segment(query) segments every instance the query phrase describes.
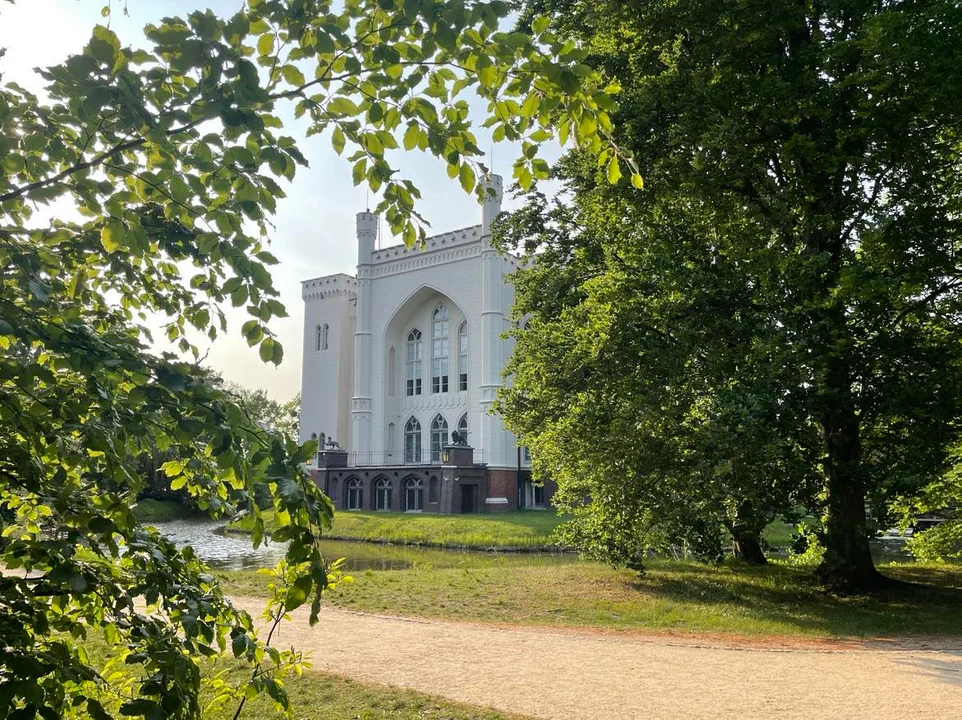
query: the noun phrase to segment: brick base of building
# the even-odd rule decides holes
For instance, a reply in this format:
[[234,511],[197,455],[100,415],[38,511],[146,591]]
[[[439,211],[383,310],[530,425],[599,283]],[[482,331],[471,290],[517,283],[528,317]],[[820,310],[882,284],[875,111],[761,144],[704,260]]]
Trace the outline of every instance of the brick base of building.
[[[421,512],[445,514],[494,513],[519,510],[519,487],[526,491],[522,496],[522,506],[532,507],[531,475],[528,469],[490,468],[483,466],[408,466],[385,467],[329,467],[312,470],[315,482],[331,499],[338,510]],[[537,507],[547,507],[555,488],[554,483],[546,482],[538,497],[543,501]]]

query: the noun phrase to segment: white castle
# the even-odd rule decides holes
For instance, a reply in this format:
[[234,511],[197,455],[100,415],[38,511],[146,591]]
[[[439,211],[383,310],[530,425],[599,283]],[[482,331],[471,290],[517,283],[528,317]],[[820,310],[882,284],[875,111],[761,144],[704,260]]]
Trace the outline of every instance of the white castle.
[[[356,277],[339,273],[302,282],[305,315],[301,418],[302,442],[312,436],[337,441],[338,449],[323,447],[315,471],[317,480],[341,508],[450,512],[479,512],[543,504],[543,492],[531,486],[526,454],[491,409],[514,341],[505,338],[515,291],[508,277],[517,267],[517,259],[499,254],[491,245],[490,226],[502,207],[502,179],[494,174],[488,178],[489,195],[482,207],[481,224],[427,238],[424,248],[376,247],[379,219],[369,211],[357,214],[358,263]],[[457,444],[453,457],[445,447]],[[444,467],[459,468],[443,474]]]

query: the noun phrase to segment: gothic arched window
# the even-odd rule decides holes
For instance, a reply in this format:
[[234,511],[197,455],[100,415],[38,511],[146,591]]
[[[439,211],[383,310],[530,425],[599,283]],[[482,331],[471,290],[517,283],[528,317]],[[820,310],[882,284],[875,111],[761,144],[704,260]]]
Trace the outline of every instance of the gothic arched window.
[[460,324],[458,331],[458,361],[459,383],[459,391],[467,391],[468,387],[468,345],[467,322]]
[[316,330],[315,346],[317,351],[328,350],[328,343],[329,327],[326,323],[322,325],[317,325]]
[[392,482],[387,478],[381,477],[375,481],[375,510],[382,511],[386,511],[391,509],[392,491]]
[[439,414],[434,419],[431,426],[431,463],[441,463],[442,447],[447,441],[448,425],[444,417]]
[[418,420],[412,416],[407,422],[404,429],[404,457],[405,463],[421,463],[421,426]]
[[423,483],[421,479],[416,477],[411,477],[406,480],[404,484],[404,499],[405,503],[404,510],[408,512],[420,512],[423,508]]
[[461,417],[458,423],[458,431],[462,438],[462,442],[467,443],[468,425],[467,415],[465,412]]
[[346,485],[346,506],[348,510],[361,510],[363,506],[363,496],[362,481],[358,478],[351,478]]
[[409,331],[407,338],[406,373],[406,396],[422,395],[421,365],[422,357],[422,334],[418,329],[414,328]]
[[447,393],[449,389],[449,311],[442,302],[435,310],[432,317],[432,393]]

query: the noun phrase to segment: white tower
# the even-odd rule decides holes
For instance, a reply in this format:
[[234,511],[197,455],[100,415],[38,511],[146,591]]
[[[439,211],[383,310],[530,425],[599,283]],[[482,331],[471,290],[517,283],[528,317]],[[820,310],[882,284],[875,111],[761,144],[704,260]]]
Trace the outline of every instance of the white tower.
[[503,265],[500,257],[491,243],[491,224],[500,211],[503,194],[503,182],[500,176],[492,174],[485,179],[485,186],[488,193],[483,203],[481,238],[481,350],[482,354],[480,396],[481,421],[480,426],[480,445],[484,450],[483,461],[492,466],[502,466],[508,464],[503,443],[503,429],[501,419],[491,412],[497,391],[502,385],[502,372],[505,360],[503,343],[501,336],[504,326],[503,289]]
[[302,297],[305,303],[300,430],[301,442],[323,433],[327,438],[338,441],[342,447],[349,447],[351,430],[350,421],[350,390],[353,385],[353,362],[351,357],[354,343],[356,280],[346,274],[336,274],[302,282]]
[[352,400],[352,445],[358,464],[371,463],[371,431],[372,409],[371,374],[372,343],[371,326],[371,266],[377,233],[378,217],[372,213],[367,211],[356,214],[356,230],[358,246],[357,285],[357,320],[354,338],[354,392]]

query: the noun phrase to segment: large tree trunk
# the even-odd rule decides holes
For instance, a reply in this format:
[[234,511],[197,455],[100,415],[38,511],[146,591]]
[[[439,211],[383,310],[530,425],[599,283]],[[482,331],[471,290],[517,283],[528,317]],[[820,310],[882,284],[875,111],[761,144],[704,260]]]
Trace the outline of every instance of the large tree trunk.
[[826,485],[827,507],[825,544],[826,550],[817,572],[822,581],[834,588],[847,591],[865,590],[880,587],[886,580],[878,572],[871,557],[865,505],[865,492],[861,472],[861,452],[859,420],[855,409],[851,386],[851,375],[847,364],[834,353],[823,363],[819,394],[822,406],[820,422],[824,453],[823,464]]
[[762,549],[761,542],[761,531],[757,517],[749,503],[741,503],[738,507],[736,514],[735,522],[729,525],[728,529],[732,538],[732,549],[735,559],[752,564],[767,564],[767,559]]
[[[809,266],[815,273],[811,303],[809,349],[813,360],[815,401],[823,449],[822,469],[825,480],[826,502],[825,553],[816,575],[832,588],[848,592],[876,588],[886,581],[877,570],[871,557],[865,507],[865,492],[861,464],[860,422],[853,393],[853,344],[846,306],[838,298],[844,242],[840,223],[828,232],[811,232],[805,240],[806,251],[818,259]],[[835,207],[835,200],[842,192],[828,175],[821,175],[812,186],[822,193],[820,207],[827,210]]]
[[749,533],[732,534],[732,542],[733,554],[736,559],[752,564],[767,564],[767,559],[762,549],[759,533]]

